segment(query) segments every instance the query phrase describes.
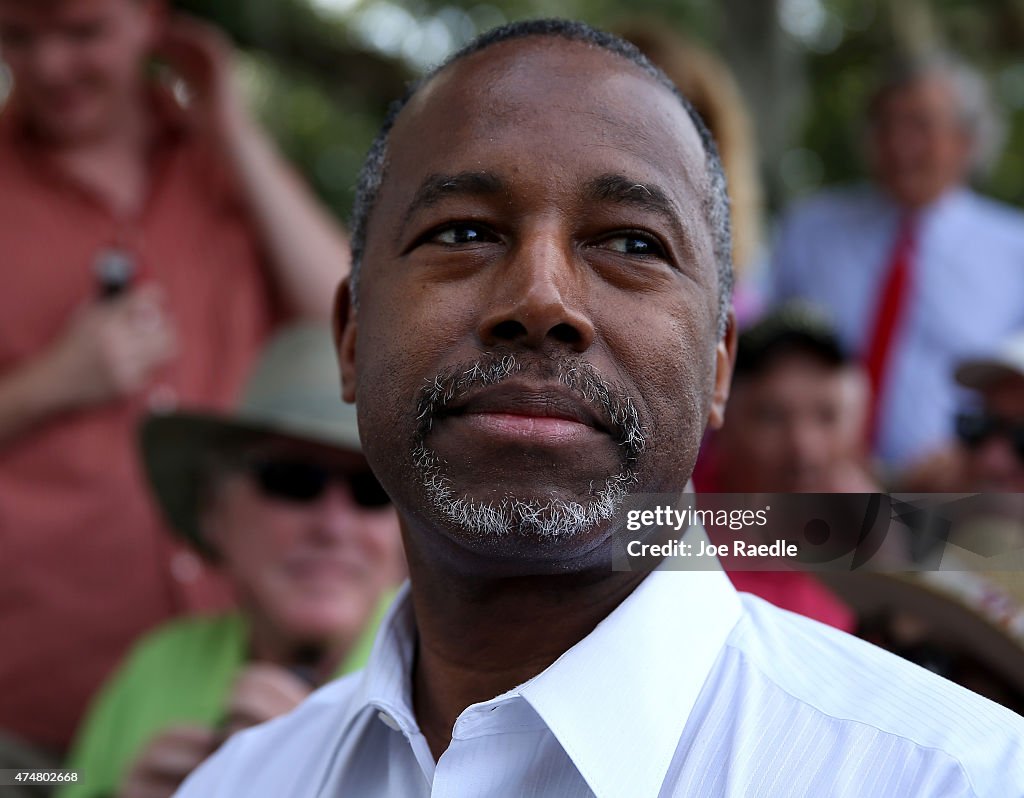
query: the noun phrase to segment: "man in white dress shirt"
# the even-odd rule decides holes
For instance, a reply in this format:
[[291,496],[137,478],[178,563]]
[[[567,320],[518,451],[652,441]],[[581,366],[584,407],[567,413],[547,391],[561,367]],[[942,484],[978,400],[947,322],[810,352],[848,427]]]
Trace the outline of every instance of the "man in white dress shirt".
[[799,296],[827,310],[847,349],[861,355],[872,377],[876,407],[873,440],[876,453],[891,467],[902,470],[951,442],[950,420],[962,399],[950,374],[959,360],[987,352],[1024,324],[1024,213],[974,193],[966,183],[995,147],[986,84],[970,70],[945,56],[905,65],[884,82],[870,106],[865,149],[874,185],[825,190],[798,203],[782,222],[772,262],[773,299],[784,300]]
[[493,796],[648,798],[679,796],[999,797],[1024,794],[1024,719],[863,642],[734,591],[723,571],[613,571],[610,562],[616,512],[630,493],[680,493],[688,481],[704,429],[722,418],[736,343],[731,313],[728,216],[720,164],[707,134],[661,74],[621,41],[576,23],[533,20],[487,33],[423,82],[386,124],[364,167],[356,211],[354,284],[339,293],[337,326],[344,398],[358,403],[365,454],[400,511],[411,579],[382,627],[366,670],[319,690],[295,712],[234,738],[182,786],[185,798]]

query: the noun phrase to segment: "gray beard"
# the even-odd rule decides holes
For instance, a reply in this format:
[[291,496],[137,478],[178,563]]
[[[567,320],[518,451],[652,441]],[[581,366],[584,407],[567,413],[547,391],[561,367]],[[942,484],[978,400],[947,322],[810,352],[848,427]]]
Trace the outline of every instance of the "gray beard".
[[428,449],[421,447],[414,452],[414,462],[429,503],[440,516],[466,534],[477,538],[508,536],[514,534],[545,538],[569,538],[582,535],[614,517],[629,494],[629,490],[636,482],[635,474],[626,469],[606,481],[603,487],[586,502],[557,499],[524,499],[508,494],[499,500],[483,502],[464,496],[457,497],[450,480],[444,473],[444,461]]
[[424,389],[419,408],[420,425],[413,450],[413,464],[429,503],[440,517],[465,534],[477,538],[494,538],[515,534],[546,539],[565,539],[583,535],[615,516],[637,481],[634,463],[646,444],[631,400],[611,392],[589,365],[580,360],[554,364],[560,383],[579,393],[585,401],[602,406],[614,425],[615,435],[624,452],[624,463],[620,472],[607,479],[602,487],[583,501],[554,498],[522,498],[508,493],[500,499],[484,502],[458,495],[446,473],[447,463],[424,443],[435,414],[456,396],[476,386],[495,384],[521,370],[521,366],[513,355],[474,364],[469,368],[440,375]]

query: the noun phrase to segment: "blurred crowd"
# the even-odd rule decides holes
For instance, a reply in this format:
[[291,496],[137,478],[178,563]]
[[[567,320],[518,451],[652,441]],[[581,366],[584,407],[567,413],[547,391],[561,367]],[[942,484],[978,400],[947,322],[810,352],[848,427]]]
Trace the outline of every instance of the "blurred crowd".
[[[0,594],[0,768],[67,765],[88,775],[66,796],[166,796],[232,732],[290,710],[319,683],[362,666],[380,614],[405,572],[397,517],[362,456],[354,407],[342,404],[328,321],[337,283],[348,273],[348,236],[275,149],[241,100],[228,39],[203,23],[174,17],[160,0],[0,0],[0,50],[14,86],[0,113],[0,265],[7,289],[0,296],[0,542],[5,565]],[[865,182],[801,199],[767,233],[757,172],[757,143],[739,88],[720,58],[660,25],[619,30],[668,73],[705,119],[721,150],[732,198],[739,345],[725,427],[706,438],[693,480],[706,493],[1008,493],[994,515],[1002,551],[1024,548],[1024,471],[1024,213],[976,194],[970,180],[993,150],[985,80],[949,53],[893,63],[864,110]],[[821,580],[799,572],[732,574],[738,587],[887,647],[1024,712],[1024,592],[1016,572],[961,575]]]

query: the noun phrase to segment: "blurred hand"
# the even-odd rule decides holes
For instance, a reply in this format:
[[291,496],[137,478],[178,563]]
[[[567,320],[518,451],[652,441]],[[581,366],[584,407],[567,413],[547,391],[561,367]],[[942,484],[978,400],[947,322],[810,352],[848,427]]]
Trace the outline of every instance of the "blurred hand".
[[198,124],[220,139],[222,144],[231,146],[233,138],[248,120],[233,73],[234,49],[228,38],[212,25],[191,17],[176,15],[168,24],[157,54],[165,59],[185,82],[190,93],[189,104]]
[[177,348],[175,332],[163,306],[162,293],[158,286],[148,285],[131,290],[116,299],[94,302],[78,311],[63,335],[49,351],[47,364],[55,402],[68,409],[101,403],[132,394],[144,385],[156,369],[174,357]]
[[169,798],[185,778],[216,749],[216,733],[209,729],[193,726],[181,725],[171,727],[155,737],[146,747],[131,767],[117,798]]
[[258,663],[246,667],[238,678],[228,702],[225,737],[240,730],[272,719],[293,709],[310,694],[311,689],[307,683],[284,668],[277,665]]

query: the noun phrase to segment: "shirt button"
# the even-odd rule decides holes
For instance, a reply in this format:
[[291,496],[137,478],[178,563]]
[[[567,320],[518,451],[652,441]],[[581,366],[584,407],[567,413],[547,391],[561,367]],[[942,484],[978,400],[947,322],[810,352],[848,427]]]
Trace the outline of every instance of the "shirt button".
[[397,731],[401,731],[401,727],[395,719],[391,715],[381,710],[378,714],[378,718],[387,726],[393,730]]

